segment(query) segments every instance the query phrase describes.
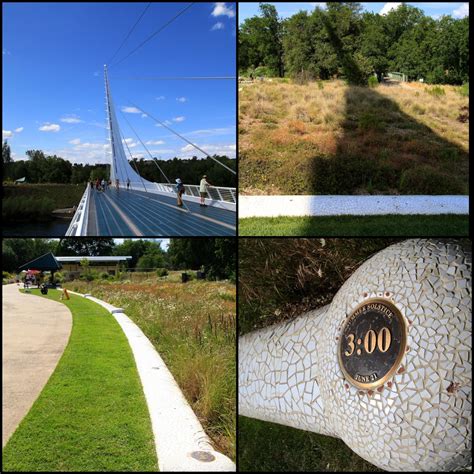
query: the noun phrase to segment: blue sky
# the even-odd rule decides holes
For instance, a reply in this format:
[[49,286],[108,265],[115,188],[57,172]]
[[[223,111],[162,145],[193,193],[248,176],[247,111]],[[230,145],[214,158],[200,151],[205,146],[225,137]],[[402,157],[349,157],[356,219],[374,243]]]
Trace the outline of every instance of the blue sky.
[[[3,139],[7,138],[16,160],[25,158],[25,150],[38,149],[80,163],[106,163],[104,146],[106,142],[103,65],[110,60],[148,3],[39,3],[3,3]],[[235,76],[236,64],[235,3],[196,3],[136,52],[119,64],[114,65],[159,28],[186,7],[189,3],[152,3],[109,69],[110,86],[122,132],[134,156],[149,157],[118,110],[135,103],[172,127],[211,154],[215,153],[235,157],[236,87],[234,80],[194,81],[177,80],[143,81],[121,79],[129,77],[164,76]],[[162,158],[204,156],[146,116],[125,108],[127,118],[154,155]]]
[[[469,7],[467,2],[406,2],[407,4],[419,8],[432,17],[437,18],[443,15],[450,15],[457,18],[461,18],[468,15]],[[275,5],[280,16],[284,18],[291,16],[301,10],[312,11],[316,6],[325,7],[325,2],[267,2]],[[400,2],[361,2],[364,10],[379,13],[383,13],[400,5]],[[239,23],[241,23],[246,19],[259,13],[259,3],[240,3],[238,8],[239,10]]]

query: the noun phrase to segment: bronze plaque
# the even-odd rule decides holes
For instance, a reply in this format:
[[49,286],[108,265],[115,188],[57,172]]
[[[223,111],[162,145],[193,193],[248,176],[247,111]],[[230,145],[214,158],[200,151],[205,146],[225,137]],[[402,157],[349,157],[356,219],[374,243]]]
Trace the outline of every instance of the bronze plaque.
[[356,308],[347,318],[342,328],[338,352],[340,366],[347,380],[358,388],[367,389],[372,389],[381,385],[390,378],[400,365],[406,348],[406,338],[407,328],[405,320],[394,304],[381,298],[368,300]]

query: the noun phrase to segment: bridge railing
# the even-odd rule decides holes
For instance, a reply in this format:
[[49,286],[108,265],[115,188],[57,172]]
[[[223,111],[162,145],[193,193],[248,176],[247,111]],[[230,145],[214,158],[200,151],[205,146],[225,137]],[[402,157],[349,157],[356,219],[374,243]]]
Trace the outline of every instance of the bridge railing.
[[[226,187],[219,187],[209,186],[207,193],[207,198],[212,200],[225,202],[236,203],[236,188]],[[200,197],[200,191],[199,193],[200,185],[191,185],[185,184],[185,193],[187,196]],[[158,190],[165,192],[176,194],[176,189],[174,184],[164,183],[155,183]]]
[[90,197],[90,186],[86,184],[86,188],[71,222],[66,232],[66,236],[83,236],[87,235],[87,228],[89,207]]

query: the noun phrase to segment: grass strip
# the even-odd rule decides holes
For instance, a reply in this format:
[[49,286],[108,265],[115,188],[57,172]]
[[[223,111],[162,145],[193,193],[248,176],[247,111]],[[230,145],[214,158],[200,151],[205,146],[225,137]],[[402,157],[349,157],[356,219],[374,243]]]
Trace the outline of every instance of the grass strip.
[[[239,471],[268,472],[363,472],[382,471],[364,460],[344,444],[342,440],[280,425],[240,416],[239,421]],[[270,453],[270,455],[262,455],[262,453]]]
[[360,236],[367,237],[395,237],[399,236],[408,237],[465,237],[469,235],[469,215],[453,215],[445,214],[443,215],[393,215],[371,216],[332,216],[310,217],[286,217],[248,218],[239,220],[239,236],[312,236],[335,237],[356,237]]
[[85,282],[77,280],[63,284],[69,289],[83,293],[89,293],[125,310],[126,314],[134,321],[151,341],[168,367],[191,407],[198,417],[205,431],[211,438],[216,449],[235,460],[236,416],[236,359],[235,355],[236,321],[236,289],[234,284],[222,281],[216,282],[196,280],[181,284],[181,272],[171,272],[165,280],[160,280],[151,272],[146,280],[114,282],[102,281]]
[[[77,295],[71,295],[71,300],[62,302],[72,311],[73,325],[68,344],[55,370],[40,395],[3,450],[3,471],[157,471],[157,462],[151,425],[146,403],[132,353],[125,336],[113,316],[97,304]],[[59,302],[60,291],[51,290],[46,297]],[[39,290],[32,290],[33,294],[40,295]]]

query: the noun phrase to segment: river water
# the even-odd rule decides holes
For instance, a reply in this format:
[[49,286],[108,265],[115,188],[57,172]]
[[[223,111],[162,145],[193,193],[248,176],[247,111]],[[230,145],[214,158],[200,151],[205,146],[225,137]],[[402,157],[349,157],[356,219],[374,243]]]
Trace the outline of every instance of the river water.
[[24,222],[11,225],[3,225],[2,234],[5,237],[64,237],[70,223],[70,219],[53,219],[55,220],[44,222]]

